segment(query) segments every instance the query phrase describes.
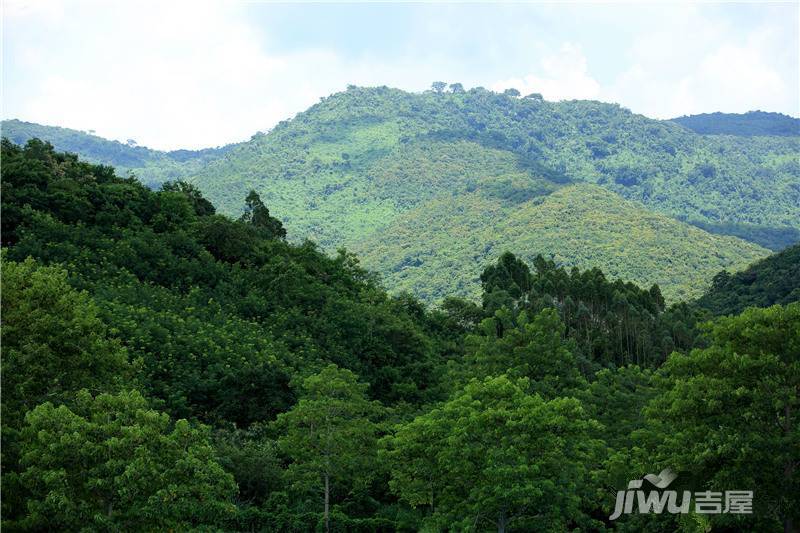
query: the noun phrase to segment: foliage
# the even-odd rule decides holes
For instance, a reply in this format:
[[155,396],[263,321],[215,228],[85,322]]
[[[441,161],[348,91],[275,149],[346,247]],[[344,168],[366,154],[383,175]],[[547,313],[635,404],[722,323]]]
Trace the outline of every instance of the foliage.
[[17,144],[23,145],[28,141],[36,138],[48,141],[58,150],[78,154],[87,161],[98,164],[114,166],[120,174],[133,173],[145,184],[153,188],[166,182],[184,179],[195,173],[207,163],[226,154],[236,145],[230,144],[222,147],[199,150],[178,150],[167,152],[155,150],[129,143],[125,144],[100,137],[91,132],[84,132],[67,128],[46,126],[15,120],[3,120],[0,128],[4,137]]
[[751,306],[766,307],[775,304],[786,304],[800,300],[800,243],[757,262],[742,272],[731,274],[726,271],[719,272],[713,279],[712,286],[697,302],[698,305],[707,309],[716,315],[736,314]]
[[748,309],[739,316],[720,318],[709,327],[710,347],[686,354],[672,353],[660,373],[659,393],[647,409],[646,414],[656,435],[656,462],[691,478],[696,490],[754,490],[754,514],[750,516],[722,515],[711,517],[712,524],[717,527],[767,531],[799,520],[800,478],[797,474],[797,451],[800,447],[800,428],[796,419],[800,403],[800,304],[794,303],[785,307],[775,306],[765,309]]
[[716,223],[696,221],[687,221],[693,225],[714,234],[734,236],[754,243],[776,252],[780,251],[800,241],[800,229],[788,226],[780,227],[771,227],[751,224],[735,223]]
[[213,453],[205,430],[193,428],[184,419],[171,424],[167,415],[149,409],[144,398],[136,392],[123,392],[117,395],[103,394],[93,398],[86,390],[77,395],[73,409],[46,402],[28,413],[24,430],[21,483],[26,493],[25,516],[17,525],[26,530],[179,530],[219,526],[236,511],[231,500],[237,489],[232,479],[213,459]]
[[174,416],[196,416],[209,423],[223,418],[247,424],[285,409],[292,397],[287,388],[287,368],[317,368],[329,362],[354,370],[370,382],[370,395],[386,400],[420,402],[433,387],[431,369],[441,343],[434,339],[432,317],[407,307],[404,298],[390,298],[346,251],[329,258],[312,244],[291,245],[259,226],[199,212],[192,206],[201,205],[190,188],[152,192],[134,180],[116,178],[110,168],[87,164],[35,140],[22,148],[3,142],[3,235],[12,235],[9,259],[21,260],[30,255],[43,263],[64,263],[73,277],[71,283],[94,294],[105,320],[114,325],[113,335],[143,363],[144,389],[164,401]]
[[445,404],[398,427],[393,435],[383,440],[385,460],[389,462],[392,474],[390,486],[402,499],[412,505],[427,505],[431,510],[430,524],[437,529],[517,530],[561,531],[575,527],[590,527],[591,521],[581,510],[582,485],[588,481],[592,462],[602,445],[588,437],[595,423],[588,420],[578,400],[562,398],[546,401],[537,395],[527,395],[524,391],[530,387],[526,379],[515,382],[504,376],[482,380],[474,380]]
[[[648,286],[657,282],[670,302],[700,295],[713,271],[741,268],[767,252],[733,239],[717,239],[652,213],[691,221],[714,233],[745,238],[772,247],[800,228],[800,167],[797,163],[798,137],[701,136],[673,122],[651,120],[614,105],[588,101],[548,102],[535,95],[525,98],[476,88],[466,91],[457,84],[436,83],[436,89],[417,94],[386,88],[347,88],[270,131],[208,159],[188,173],[179,173],[169,179],[188,179],[224,214],[240,216],[246,194],[255,189],[275,217],[291,228],[295,243],[310,237],[328,252],[344,246],[357,251],[369,269],[379,272],[392,292],[409,291],[431,304],[451,295],[477,297],[474,262],[491,262],[507,248],[531,258],[538,253],[559,258],[559,264],[584,268],[598,266],[614,279],[628,279]],[[556,210],[598,193],[579,188],[551,201],[549,196],[567,183],[596,184],[613,193],[561,221]],[[722,257],[697,252],[719,246]],[[689,263],[676,268],[671,262],[686,255]],[[635,204],[621,203],[619,195]],[[620,222],[613,214],[625,212]]]
[[371,419],[379,412],[379,407],[368,401],[365,395],[367,386],[359,383],[352,372],[329,365],[318,373],[303,380],[303,391],[297,404],[289,411],[279,416],[275,424],[283,430],[277,446],[292,460],[285,473],[299,492],[311,489],[322,494],[324,519],[326,530],[330,530],[330,512],[331,494],[351,492],[354,486],[367,484],[375,473],[376,460],[377,426]]
[[774,113],[759,111],[751,111],[743,114],[725,113],[717,112],[686,116],[672,119],[672,121],[700,134],[715,135],[760,136],[768,135],[789,136],[800,136],[800,120],[780,113]]
[[506,309],[498,310],[492,318],[485,319],[480,325],[477,333],[466,338],[466,362],[469,375],[482,378],[504,374],[513,379],[526,378],[530,380],[531,388],[529,392],[535,392],[547,399],[569,395],[584,385],[573,351],[572,344],[563,340],[565,328],[555,309],[545,309],[530,318],[524,311],[515,317]]
[[[11,530],[126,530],[347,531],[492,530],[502,531],[775,529],[796,515],[797,386],[798,304],[754,310],[703,325],[712,312],[690,302],[667,302],[699,291],[719,268],[737,268],[767,251],[731,238],[719,238],[642,208],[596,186],[568,182],[569,167],[547,168],[540,158],[513,153],[528,142],[469,111],[480,103],[499,122],[508,113],[560,106],[531,97],[462,91],[454,86],[410,97],[397,123],[382,122],[382,101],[404,93],[350,88],[347,98],[381,97],[363,104],[363,115],[341,136],[342,113],[355,109],[345,98],[343,111],[327,100],[314,111],[331,113],[286,144],[316,139],[296,155],[320,162],[307,176],[298,160],[281,160],[267,193],[255,184],[224,189],[238,205],[248,204],[242,221],[215,212],[197,180],[168,182],[158,192],[33,139],[23,147],[2,142],[3,282],[3,526]],[[735,520],[725,516],[637,515],[609,522],[616,490],[664,466],[681,469],[681,479],[702,489],[755,489],[758,513]],[[349,251],[328,255],[311,241],[285,240],[276,205],[313,198],[292,196],[284,170],[300,180],[330,174],[322,194],[342,201],[296,209],[298,226],[336,214],[348,224],[308,226],[330,245],[377,229],[398,240],[361,240],[365,254],[390,264],[402,255],[398,278],[441,307],[430,309],[408,291],[390,296]],[[736,275],[718,275],[713,291],[700,302],[713,312],[794,299],[796,247]],[[470,119],[470,138],[457,129],[428,131],[425,138],[404,138],[415,115],[445,124],[460,113]],[[659,165],[640,154],[613,178],[636,188]],[[690,170],[696,183],[717,179],[724,168],[703,160]],[[590,142],[595,157],[612,157],[609,136]],[[283,147],[259,146],[252,159],[281,157]],[[436,256],[438,277],[427,281],[422,266]],[[269,135],[288,135],[308,118],[302,117]],[[391,159],[401,145],[408,160]],[[415,254],[429,245],[430,256]]]

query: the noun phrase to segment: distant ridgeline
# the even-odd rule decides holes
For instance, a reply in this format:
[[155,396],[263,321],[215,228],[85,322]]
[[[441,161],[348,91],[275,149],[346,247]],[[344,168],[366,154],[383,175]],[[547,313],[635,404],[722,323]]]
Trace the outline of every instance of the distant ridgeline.
[[166,181],[179,180],[191,175],[208,162],[225,154],[235,145],[231,144],[222,147],[199,150],[179,150],[164,152],[136,145],[135,141],[130,140],[127,144],[102,138],[91,132],[85,132],[66,128],[46,126],[17,120],[2,121],[2,136],[18,144],[23,144],[30,139],[37,138],[50,142],[56,150],[78,154],[86,160],[98,164],[114,166],[118,173],[124,175],[131,171],[144,184],[153,188]]
[[668,301],[702,296],[716,271],[737,270],[800,239],[800,136],[702,136],[675,122],[648,119],[615,105],[592,101],[547,102],[536,94],[521,97],[514,91],[498,94],[479,87],[466,91],[458,84],[438,84],[430,91],[415,94],[388,88],[349,88],[244,143],[215,150],[176,154],[112,143],[83,133],[10,121],[3,123],[3,132],[18,143],[34,135],[94,161],[115,164],[153,186],[167,180],[184,179],[203,193],[221,213],[239,215],[248,192],[253,188],[299,242],[309,237],[330,252],[342,247],[357,251],[366,267],[379,273],[390,291],[408,290],[431,303],[448,295],[479,296],[475,265],[496,259],[505,250],[514,250],[528,261],[540,253],[566,267],[601,268],[614,279],[628,279],[645,287],[657,282]]
[[779,113],[758,111],[751,111],[741,114],[715,112],[674,118],[672,121],[700,134],[717,135],[752,136],[800,136],[800,119]]

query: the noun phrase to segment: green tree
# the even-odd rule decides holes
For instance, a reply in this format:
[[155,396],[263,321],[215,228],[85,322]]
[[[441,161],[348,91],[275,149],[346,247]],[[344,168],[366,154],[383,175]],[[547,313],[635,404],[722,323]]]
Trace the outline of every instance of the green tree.
[[204,198],[198,188],[192,184],[182,180],[165,182],[161,187],[161,191],[168,192],[177,192],[181,193],[187,197],[192,205],[197,216],[205,216],[212,215],[216,212],[213,204]]
[[501,309],[491,318],[485,319],[479,327],[477,333],[467,337],[465,358],[468,375],[483,378],[507,373],[510,378],[529,378],[532,390],[547,398],[568,394],[585,385],[573,354],[574,343],[563,339],[565,328],[555,309],[545,309],[529,318],[526,312],[520,313],[515,320],[507,309]]
[[279,220],[271,216],[268,209],[262,201],[259,195],[252,189],[247,196],[245,202],[245,210],[239,220],[247,224],[249,224],[261,230],[267,238],[281,239],[285,239],[286,235],[286,231]]
[[432,83],[431,87],[434,92],[438,93],[442,93],[447,86],[447,82],[438,81],[436,81]]
[[3,366],[2,380],[3,432],[4,437],[21,424],[25,412],[45,401],[64,402],[80,389],[88,389],[96,393],[117,389],[124,377],[130,375],[126,352],[117,341],[109,339],[107,328],[98,317],[98,309],[87,293],[77,291],[68,284],[66,271],[59,267],[44,267],[29,258],[20,263],[3,260],[2,330]]
[[667,466],[690,478],[697,490],[754,490],[754,515],[717,515],[711,521],[719,527],[767,531],[784,526],[785,531],[792,531],[800,517],[800,477],[797,472],[800,455],[800,425],[797,420],[800,407],[800,304],[796,303],[785,307],[775,306],[764,309],[750,308],[739,316],[722,318],[708,326],[709,348],[693,350],[690,354],[672,353],[660,373],[659,394],[648,407],[646,413],[655,436],[658,466]]
[[292,461],[288,468],[287,473],[295,488],[302,492],[315,489],[322,493],[325,530],[330,532],[330,522],[332,493],[337,485],[348,491],[355,486],[367,484],[375,474],[378,426],[370,419],[378,414],[378,406],[365,397],[367,385],[359,383],[355,374],[332,364],[303,381],[301,399],[291,410],[278,416],[276,427],[283,432],[278,441],[278,446]]
[[24,516],[16,525],[25,530],[93,530],[108,531],[183,530],[220,526],[236,512],[231,500],[237,489],[232,478],[217,464],[205,430],[193,428],[185,419],[171,424],[168,416],[148,408],[146,400],[137,392],[123,392],[117,395],[103,394],[94,397],[87,391],[80,391],[72,408],[44,403],[27,414],[23,438],[21,485],[27,493]]
[[503,533],[509,528],[531,531],[562,531],[578,527],[589,528],[597,525],[580,509],[586,495],[584,485],[590,485],[591,469],[603,445],[589,435],[598,429],[596,423],[588,419],[578,400],[561,398],[545,401],[538,395],[525,394],[529,384],[525,379],[515,382],[504,376],[473,381],[442,406],[397,427],[394,434],[383,438],[381,457],[391,472],[390,489],[411,506],[425,505],[431,510],[430,525],[439,530],[486,530],[488,525]]

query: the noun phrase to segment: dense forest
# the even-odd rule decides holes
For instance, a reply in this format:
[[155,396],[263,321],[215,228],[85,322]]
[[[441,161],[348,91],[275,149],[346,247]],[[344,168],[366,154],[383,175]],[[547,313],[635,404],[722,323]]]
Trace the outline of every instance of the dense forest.
[[[88,163],[36,139],[21,146],[2,140],[3,527],[11,531],[225,530],[230,531],[781,531],[800,523],[798,388],[800,384],[800,316],[796,247],[737,274],[719,274],[701,301],[669,302],[659,286],[635,284],[591,266],[580,268],[553,259],[546,241],[539,256],[506,252],[484,262],[472,260],[479,290],[476,300],[449,295],[433,308],[406,292],[391,293],[346,249],[329,255],[312,242],[293,235],[300,215],[283,224],[266,189],[240,190],[235,218],[218,213],[193,182],[173,181],[153,190],[107,166]],[[612,521],[616,493],[633,480],[668,467],[678,473],[678,486],[689,491],[753,490],[753,514],[631,514]],[[555,190],[544,202],[577,192],[602,203],[615,194],[583,184],[565,186],[559,176],[538,168],[541,187]]]
[[676,118],[671,120],[700,134],[715,135],[758,136],[800,136],[800,119],[792,117],[779,113],[774,113],[759,111],[751,111],[743,114],[717,112],[686,116]]
[[[458,84],[437,83],[431,91],[410,93],[395,89],[350,87],[252,139],[178,164],[170,153],[158,152],[166,170],[153,178],[158,162],[148,160],[141,169],[124,166],[156,189],[160,181],[183,179],[198,188],[223,214],[239,217],[245,196],[254,189],[283,224],[292,229],[288,239],[295,244],[310,238],[329,254],[343,246],[356,252],[366,268],[379,274],[392,293],[407,291],[431,304],[449,295],[477,298],[481,289],[474,264],[495,260],[506,250],[516,250],[529,262],[539,253],[569,267],[602,268],[608,276],[648,286],[657,282],[669,303],[700,296],[718,270],[734,271],[800,240],[800,169],[796,155],[800,147],[800,136],[702,136],[672,121],[651,120],[615,105],[589,101],[548,102],[535,94],[522,97],[513,91],[500,94],[480,88],[465,90]],[[8,121],[2,126],[19,142],[35,134],[47,140],[47,129]],[[75,150],[96,162],[119,164],[80,150],[79,133],[73,132]],[[553,209],[571,205],[568,218],[553,217]],[[587,234],[588,250],[575,243],[577,234]],[[56,140],[71,136],[59,129]],[[581,208],[587,197],[593,209]],[[409,233],[427,238],[408,240]],[[129,149],[117,142],[112,148]]]

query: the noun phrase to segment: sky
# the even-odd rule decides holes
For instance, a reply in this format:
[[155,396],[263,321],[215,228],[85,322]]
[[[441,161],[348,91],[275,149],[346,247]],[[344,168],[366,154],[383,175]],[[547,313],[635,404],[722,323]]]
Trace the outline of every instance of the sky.
[[467,88],[479,86],[498,91],[513,87],[525,94],[538,91],[548,100],[591,99],[617,103],[637,113],[658,119],[712,111],[741,112],[758,109],[800,116],[800,2],[775,3],[325,3],[207,2],[2,0],[2,117],[95,132],[101,136],[160,149],[201,148],[245,140],[352,84],[362,86],[386,85],[412,91],[428,90],[432,81],[460,82]]

